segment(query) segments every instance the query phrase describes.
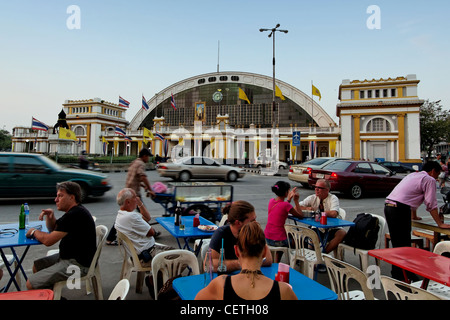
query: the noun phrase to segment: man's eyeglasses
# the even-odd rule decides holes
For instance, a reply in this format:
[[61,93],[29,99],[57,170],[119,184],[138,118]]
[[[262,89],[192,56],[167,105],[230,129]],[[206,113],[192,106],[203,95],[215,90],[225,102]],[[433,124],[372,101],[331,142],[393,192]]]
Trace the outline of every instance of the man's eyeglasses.
[[324,190],[328,188],[317,186],[315,186],[315,189],[319,189]]

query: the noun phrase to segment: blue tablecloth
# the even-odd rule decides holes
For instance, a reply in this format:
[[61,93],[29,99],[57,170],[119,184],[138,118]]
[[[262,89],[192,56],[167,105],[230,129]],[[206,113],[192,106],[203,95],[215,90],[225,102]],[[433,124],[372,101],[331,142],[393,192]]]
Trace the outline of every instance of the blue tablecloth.
[[[299,300],[336,300],[337,297],[336,293],[326,287],[295,270],[290,268],[289,278],[290,278],[289,282]],[[196,275],[177,278],[172,283],[173,287],[183,300],[194,300],[198,292],[205,287],[205,279],[210,276],[207,274],[199,274],[201,275]],[[261,270],[263,274],[272,279],[275,279],[275,275],[278,270],[278,264],[274,263],[269,267],[262,267]],[[214,278],[218,275],[214,273]]]

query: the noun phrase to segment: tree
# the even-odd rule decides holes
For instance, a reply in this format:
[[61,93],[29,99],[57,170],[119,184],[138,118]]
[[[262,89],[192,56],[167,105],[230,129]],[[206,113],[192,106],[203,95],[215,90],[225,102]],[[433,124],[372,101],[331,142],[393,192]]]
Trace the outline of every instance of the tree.
[[0,150],[11,150],[12,143],[11,136],[7,130],[0,130]]
[[444,110],[440,103],[440,100],[432,102],[428,100],[420,107],[420,122],[421,144],[421,150],[426,152],[428,158],[431,157],[431,153],[440,142],[450,142],[450,110]]

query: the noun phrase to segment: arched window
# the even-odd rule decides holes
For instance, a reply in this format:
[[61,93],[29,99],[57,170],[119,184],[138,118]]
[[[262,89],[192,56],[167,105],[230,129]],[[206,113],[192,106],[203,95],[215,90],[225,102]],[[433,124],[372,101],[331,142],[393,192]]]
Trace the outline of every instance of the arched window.
[[83,127],[81,126],[77,126],[74,131],[75,135],[78,136],[83,136],[85,135],[85,131]]
[[389,132],[391,131],[390,124],[388,121],[382,118],[376,118],[368,122],[366,129],[367,132]]

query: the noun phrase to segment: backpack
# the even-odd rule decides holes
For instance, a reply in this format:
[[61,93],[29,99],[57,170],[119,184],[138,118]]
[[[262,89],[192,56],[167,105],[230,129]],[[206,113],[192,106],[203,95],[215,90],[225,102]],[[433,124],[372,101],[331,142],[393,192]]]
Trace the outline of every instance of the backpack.
[[356,248],[363,249],[367,250],[374,249],[378,238],[378,232],[380,227],[378,218],[375,217],[370,214],[360,213],[356,217],[353,221],[355,225],[350,227],[348,232],[345,237],[343,242],[348,245]]

